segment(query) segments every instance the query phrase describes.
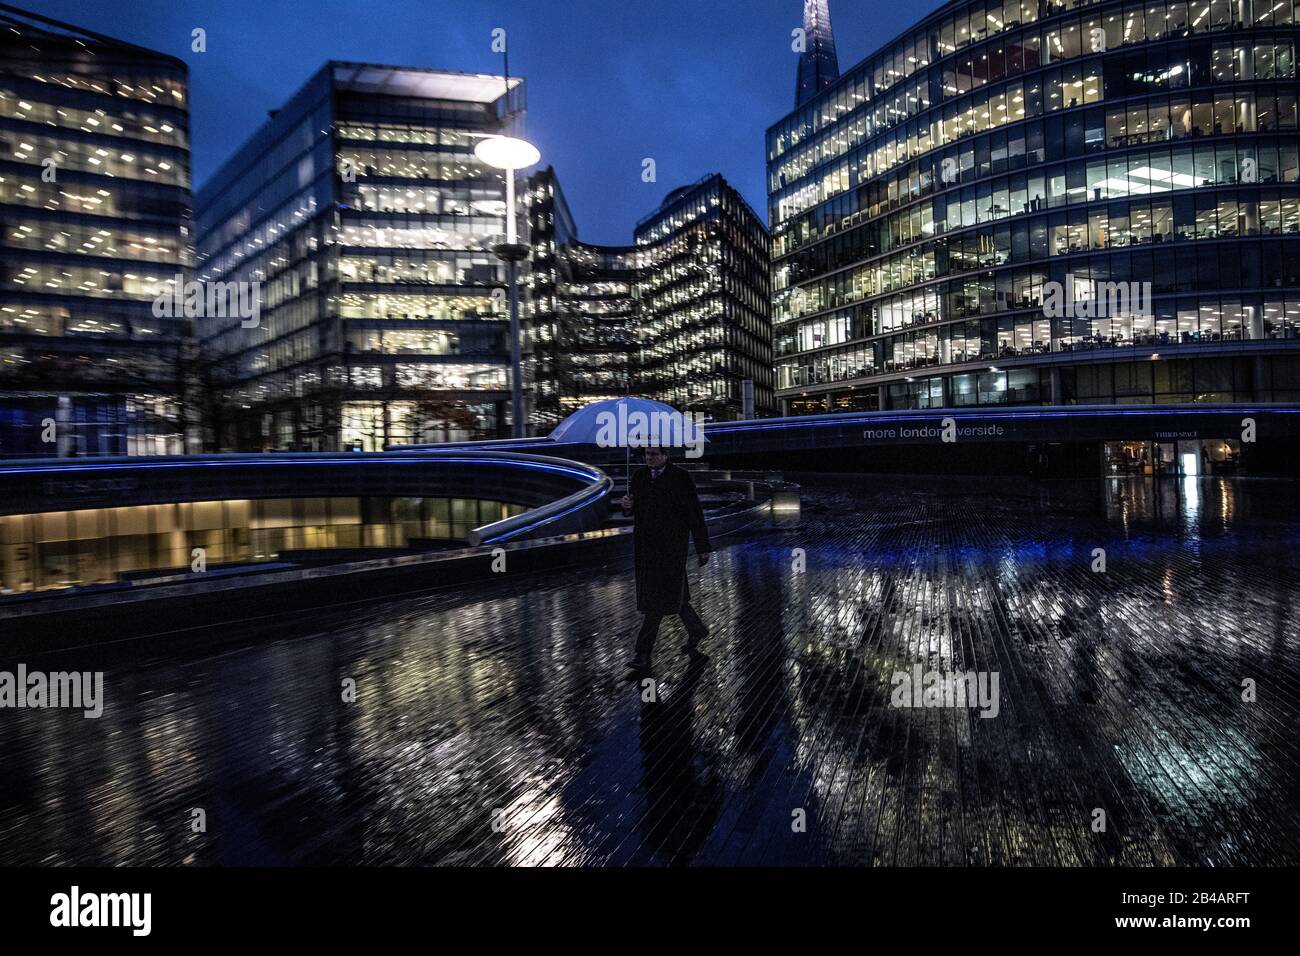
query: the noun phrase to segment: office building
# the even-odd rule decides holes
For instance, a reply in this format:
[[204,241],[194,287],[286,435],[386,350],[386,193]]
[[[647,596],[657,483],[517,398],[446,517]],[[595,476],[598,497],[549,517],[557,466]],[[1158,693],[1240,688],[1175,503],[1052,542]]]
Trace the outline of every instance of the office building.
[[0,456],[179,454],[199,437],[187,391],[196,362],[187,318],[154,314],[154,299],[190,270],[192,254],[187,67],[178,59],[0,4]]
[[591,401],[630,394],[651,398],[714,421],[746,418],[746,389],[750,390],[749,418],[770,415],[773,409],[768,235],[765,226],[741,196],[718,173],[670,191],[658,208],[635,225],[633,246],[603,246],[581,242],[553,170],[547,169],[529,181],[533,236],[534,364],[540,428]]
[[1291,1],[1207,0],[1134,3],[982,2],[950,2],[855,66],[768,130],[767,141],[778,397],[784,413],[977,406],[1290,402],[1300,399],[1300,139],[1297,135],[1296,11]]
[[244,449],[377,450],[394,443],[501,437],[510,435],[509,317],[504,266],[491,250],[506,232],[504,174],[475,159],[474,146],[482,137],[519,131],[524,109],[524,83],[517,78],[330,61],[233,154],[197,195],[199,269],[204,283],[257,283],[260,316],[208,316],[198,322],[203,351],[217,377],[230,383],[216,445]]
[[552,167],[532,175],[528,184],[531,249],[529,289],[530,335],[530,372],[525,375],[533,383],[530,434],[546,434],[572,412],[592,402],[631,394],[636,323],[634,294],[638,260],[636,248],[594,245],[580,241],[576,224]]
[[771,414],[773,407],[769,264],[770,250],[767,229],[737,191],[716,173],[669,193],[656,211],[636,224],[635,241],[640,254],[636,375],[639,393],[686,411],[703,414],[707,420],[730,420],[746,417],[745,388],[752,387],[751,418]]

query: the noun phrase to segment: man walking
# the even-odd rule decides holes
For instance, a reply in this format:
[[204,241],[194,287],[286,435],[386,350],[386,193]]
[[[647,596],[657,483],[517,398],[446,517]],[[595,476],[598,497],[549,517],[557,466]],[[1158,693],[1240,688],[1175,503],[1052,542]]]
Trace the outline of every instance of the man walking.
[[649,671],[654,646],[662,618],[670,614],[680,615],[689,636],[683,650],[696,655],[709,630],[691,606],[686,571],[689,541],[693,537],[699,566],[705,565],[712,549],[702,507],[693,480],[688,472],[670,462],[664,448],[647,447],[645,454],[646,467],[637,470],[631,477],[628,494],[621,501],[624,514],[634,517],[634,542],[637,607],[645,616],[636,644],[635,655],[627,666],[637,672]]

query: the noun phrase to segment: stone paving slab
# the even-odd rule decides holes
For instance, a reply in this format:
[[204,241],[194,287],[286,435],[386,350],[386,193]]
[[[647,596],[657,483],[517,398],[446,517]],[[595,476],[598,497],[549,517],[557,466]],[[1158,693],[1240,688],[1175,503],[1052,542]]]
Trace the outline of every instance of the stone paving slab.
[[[622,564],[485,580],[482,585],[251,622],[222,635],[230,646],[176,653],[167,636],[131,643],[88,661],[70,653],[26,664],[49,669],[103,668],[106,712],[96,721],[66,711],[0,710],[0,863],[682,865],[1231,865],[1300,863],[1300,648],[1297,484],[1238,480],[1084,483],[828,476],[805,479],[801,514],[736,540],[691,578],[698,611],[713,628],[708,660],[693,665],[680,651],[680,623],[666,623],[656,654],[656,702],[622,669],[638,622],[629,572]],[[997,716],[969,707],[896,707],[895,675],[998,674]],[[206,811],[207,833],[191,832],[192,809]],[[340,700],[346,679],[356,680],[356,702]],[[1256,700],[1242,701],[1244,679],[1254,680]],[[1105,548],[1106,571],[1094,571],[1095,549]]]

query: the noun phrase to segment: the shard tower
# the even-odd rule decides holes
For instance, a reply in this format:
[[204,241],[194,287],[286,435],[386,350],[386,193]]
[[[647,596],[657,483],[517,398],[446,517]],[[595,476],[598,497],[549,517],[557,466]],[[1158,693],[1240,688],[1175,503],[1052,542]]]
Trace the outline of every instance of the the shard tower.
[[796,94],[796,109],[831,84],[839,77],[839,69],[827,0],[804,0],[803,25],[805,36],[805,46],[799,58]]

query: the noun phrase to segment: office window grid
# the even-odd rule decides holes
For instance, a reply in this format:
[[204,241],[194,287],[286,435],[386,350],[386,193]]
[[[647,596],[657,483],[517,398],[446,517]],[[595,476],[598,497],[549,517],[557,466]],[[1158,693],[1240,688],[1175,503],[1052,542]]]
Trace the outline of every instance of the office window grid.
[[[1061,373],[1103,349],[1147,350],[1194,349],[1287,348],[1300,344],[1296,234],[1300,232],[1300,152],[1292,6],[1193,0],[1192,4],[994,4],[939,11],[902,46],[922,53],[901,70],[897,44],[864,62],[814,101],[769,130],[769,192],[773,237],[773,318],[778,387],[789,411],[823,411],[838,407],[926,407],[989,401],[1069,401]],[[1100,315],[1047,316],[1046,294],[1067,285],[1084,299],[1119,283],[1149,284],[1145,305]],[[1036,365],[1008,389],[980,388],[978,375],[1021,375],[1021,370],[966,371],[973,364]],[[1246,394],[1239,388],[1177,390],[1194,401],[1212,394]],[[960,28],[961,10],[980,9],[980,26]],[[921,379],[912,372],[953,366],[953,374]],[[1167,255],[1162,248],[1181,242],[1189,254]]]

